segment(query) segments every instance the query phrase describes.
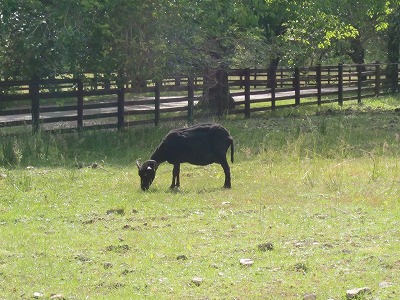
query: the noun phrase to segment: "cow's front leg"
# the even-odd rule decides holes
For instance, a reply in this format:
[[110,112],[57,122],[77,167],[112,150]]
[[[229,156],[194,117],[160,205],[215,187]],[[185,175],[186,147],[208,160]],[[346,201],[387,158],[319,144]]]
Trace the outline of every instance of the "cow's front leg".
[[176,164],[174,164],[172,178],[172,183],[170,187],[171,188],[179,187],[180,185],[180,164],[178,163]]

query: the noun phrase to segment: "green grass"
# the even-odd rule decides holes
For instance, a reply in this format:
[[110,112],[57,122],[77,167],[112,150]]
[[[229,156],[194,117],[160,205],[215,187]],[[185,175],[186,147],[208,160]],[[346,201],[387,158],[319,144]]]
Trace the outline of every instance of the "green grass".
[[[291,109],[261,114],[249,120],[231,118],[221,122],[229,129],[235,140],[235,162],[232,166],[232,190],[223,190],[223,171],[219,165],[201,167],[183,164],[180,190],[169,190],[172,170],[171,165],[161,164],[154,183],[148,192],[141,192],[134,160],[138,158],[146,159],[172,125],[140,127],[122,132],[110,131],[90,131],[79,134],[52,135],[45,133],[33,136],[29,133],[13,136],[0,136],[0,299],[31,299],[36,291],[48,300],[52,294],[62,294],[65,299],[302,299],[306,293],[315,293],[318,299],[345,299],[347,289],[368,286],[373,292],[361,299],[397,299],[400,294],[400,205],[400,121],[400,115],[394,111],[398,99],[388,98],[384,100],[371,100],[368,105],[358,106]],[[239,262],[241,258],[251,258],[255,264],[244,268]],[[273,243],[272,251],[260,251],[259,244]],[[204,279],[198,287],[192,282],[193,276]],[[379,287],[382,282],[390,283],[389,287]],[[101,167],[93,168],[95,162]]]

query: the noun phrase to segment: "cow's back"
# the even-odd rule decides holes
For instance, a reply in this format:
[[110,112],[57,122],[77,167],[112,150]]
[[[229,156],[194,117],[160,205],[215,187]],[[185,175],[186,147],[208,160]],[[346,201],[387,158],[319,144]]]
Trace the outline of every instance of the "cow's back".
[[197,165],[207,165],[215,162],[219,163],[222,152],[224,156],[230,144],[229,134],[220,124],[202,124],[195,126],[171,131],[165,138],[163,142],[168,155],[167,161],[170,163],[181,163],[186,162]]

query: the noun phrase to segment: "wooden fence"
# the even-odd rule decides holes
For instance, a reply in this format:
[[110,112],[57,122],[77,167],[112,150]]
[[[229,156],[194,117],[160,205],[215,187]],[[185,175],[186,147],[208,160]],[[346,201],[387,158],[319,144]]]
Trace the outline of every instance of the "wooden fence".
[[[197,104],[201,99],[205,86],[202,76],[178,76],[156,82],[147,82],[145,87],[132,87],[132,85],[117,86],[115,82],[93,82],[93,80],[64,79],[31,81],[0,81],[0,127],[31,126],[33,131],[44,130],[71,130],[87,128],[122,128],[142,124],[153,123],[157,125],[161,122],[175,120],[186,120],[190,123],[196,118]],[[364,98],[382,95],[389,92],[394,83],[387,79],[385,70],[388,65],[376,63],[377,64],[358,65],[317,66],[306,68],[248,69],[235,69],[228,72],[229,89],[236,106],[227,110],[228,114],[241,114],[248,118],[253,113],[300,105],[320,105],[334,102],[341,105],[346,101],[353,100],[360,102]]]

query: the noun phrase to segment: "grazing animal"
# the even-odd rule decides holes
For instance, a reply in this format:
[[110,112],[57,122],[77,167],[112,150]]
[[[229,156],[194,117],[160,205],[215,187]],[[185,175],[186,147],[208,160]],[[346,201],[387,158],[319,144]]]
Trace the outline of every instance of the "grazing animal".
[[218,124],[202,124],[191,127],[179,129],[170,131],[156,149],[149,159],[142,164],[138,160],[136,163],[141,181],[141,190],[148,190],[155,177],[157,168],[162,163],[166,161],[173,165],[172,180],[171,188],[180,187],[180,164],[185,162],[196,165],[206,165],[214,163],[220,164],[224,170],[225,176],[224,188],[231,188],[231,182],[230,169],[226,157],[227,150],[231,146],[231,160],[233,164],[234,150],[233,140],[228,131],[222,126]]

